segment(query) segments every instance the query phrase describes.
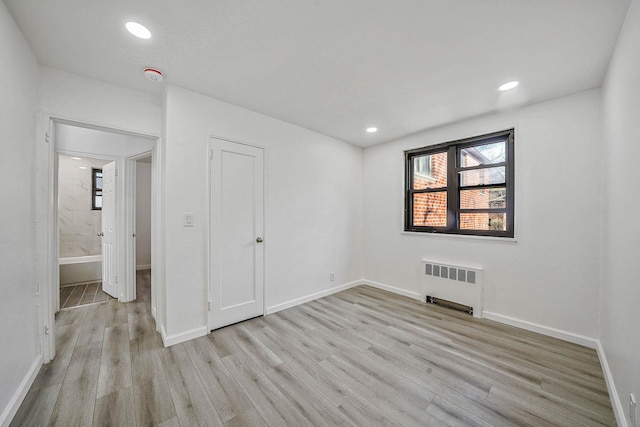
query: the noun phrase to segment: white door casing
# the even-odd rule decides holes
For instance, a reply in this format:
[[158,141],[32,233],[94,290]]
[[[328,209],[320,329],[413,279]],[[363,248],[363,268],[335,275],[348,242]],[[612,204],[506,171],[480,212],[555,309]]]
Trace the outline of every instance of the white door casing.
[[104,292],[118,299],[118,260],[116,226],[117,221],[116,214],[116,179],[116,162],[112,162],[103,166],[102,220],[102,288]]
[[263,234],[264,230],[263,149],[233,142],[212,138],[210,145],[210,236],[209,330],[211,330],[264,314],[264,251]]

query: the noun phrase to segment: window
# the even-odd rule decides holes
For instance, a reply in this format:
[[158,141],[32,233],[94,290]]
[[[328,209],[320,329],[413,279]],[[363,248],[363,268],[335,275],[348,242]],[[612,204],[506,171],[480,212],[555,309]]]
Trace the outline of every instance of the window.
[[514,237],[514,129],[407,151],[405,153],[405,231],[507,237]]
[[92,168],[92,210],[102,210],[102,190],[103,186],[102,169]]

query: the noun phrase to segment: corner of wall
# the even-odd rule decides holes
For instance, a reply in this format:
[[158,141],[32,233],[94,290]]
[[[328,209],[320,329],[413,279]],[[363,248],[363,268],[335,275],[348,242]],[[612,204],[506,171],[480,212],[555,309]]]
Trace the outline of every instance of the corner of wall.
[[38,373],[43,363],[42,355],[38,355],[25,376],[6,407],[0,415],[0,427],[4,427],[9,426],[26,396]]

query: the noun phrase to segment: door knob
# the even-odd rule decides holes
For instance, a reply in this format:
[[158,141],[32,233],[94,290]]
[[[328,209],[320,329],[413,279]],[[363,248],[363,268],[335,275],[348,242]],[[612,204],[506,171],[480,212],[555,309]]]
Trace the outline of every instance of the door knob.
[[101,237],[104,235],[103,232],[100,232],[96,234]]
[[257,243],[261,243],[263,242],[263,238],[259,237],[257,237],[256,240]]

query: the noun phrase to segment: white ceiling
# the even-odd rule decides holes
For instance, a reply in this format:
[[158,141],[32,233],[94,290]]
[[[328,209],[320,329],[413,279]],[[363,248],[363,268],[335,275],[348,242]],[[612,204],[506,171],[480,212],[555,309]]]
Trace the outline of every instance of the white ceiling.
[[[188,0],[120,0],[98,1],[76,0],[4,0],[41,64],[130,88],[160,95],[166,83],[186,88],[362,146],[369,146],[432,127],[515,105],[541,101],[600,86],[630,0]],[[132,20],[142,23],[154,34],[150,40],[138,40],[125,31],[123,23]],[[152,66],[165,72],[165,83],[157,85],[144,79],[142,69]],[[516,78],[522,84],[512,92],[497,93],[498,84]],[[376,126],[381,130],[375,134],[366,134],[365,127]]]

